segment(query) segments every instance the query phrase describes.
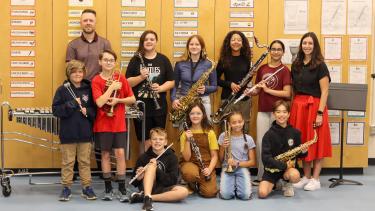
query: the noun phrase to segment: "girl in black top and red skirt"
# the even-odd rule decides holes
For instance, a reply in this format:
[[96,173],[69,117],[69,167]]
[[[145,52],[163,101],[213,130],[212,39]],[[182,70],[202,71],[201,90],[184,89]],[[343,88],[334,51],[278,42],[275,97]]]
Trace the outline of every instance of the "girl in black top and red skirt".
[[[302,144],[314,137],[313,125],[315,122],[317,129],[318,139],[316,143],[309,147],[308,156],[303,161],[303,166],[304,176],[299,183],[293,185],[297,188],[303,188],[311,191],[320,189],[320,183],[319,178],[324,157],[330,157],[332,153],[330,131],[328,123],[327,101],[330,78],[329,72],[322,55],[320,46],[316,35],[312,32],[307,32],[301,39],[296,60],[293,63],[291,68],[294,97],[292,103],[290,119],[290,124],[301,131]],[[310,168],[313,163],[313,170]]]

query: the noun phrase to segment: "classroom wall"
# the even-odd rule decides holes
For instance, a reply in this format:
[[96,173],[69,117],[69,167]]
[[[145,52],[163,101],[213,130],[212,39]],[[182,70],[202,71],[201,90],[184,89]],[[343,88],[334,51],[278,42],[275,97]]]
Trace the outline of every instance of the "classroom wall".
[[[231,3],[246,3],[246,0],[199,0],[197,6],[191,4],[196,1],[176,0],[144,0],[146,6],[126,6],[130,3],[143,3],[143,0],[87,0],[83,1],[73,0],[28,0],[23,2],[35,3],[31,5],[16,6],[17,0],[8,0],[0,9],[0,34],[6,34],[0,41],[0,53],[1,59],[0,64],[3,68],[0,72],[2,90],[0,98],[1,102],[9,101],[14,108],[26,107],[30,108],[50,106],[56,88],[61,85],[65,77],[64,69],[65,61],[65,54],[67,43],[79,35],[80,28],[78,24],[80,11],[87,7],[97,10],[97,30],[98,34],[110,40],[112,47],[119,56],[118,66],[124,73],[127,64],[136,48],[128,46],[139,39],[139,33],[146,29],[152,29],[158,33],[159,39],[157,50],[168,56],[173,64],[185,49],[181,46],[189,34],[199,33],[205,39],[208,56],[217,62],[222,42],[227,32],[231,30],[239,30],[245,32],[249,40],[253,44],[253,34],[259,38],[260,43],[269,43],[275,39],[299,39],[302,34],[284,34],[284,1],[262,0],[251,1],[254,7],[230,7]],[[326,61],[328,65],[341,65],[342,69],[341,77],[344,84],[348,82],[349,65],[359,65],[367,67],[366,79],[370,77],[373,64],[373,34],[353,36],[348,34],[327,36],[321,34],[321,22],[322,0],[308,0],[308,13],[309,31],[314,31],[318,37],[324,51],[324,37],[340,37],[342,41],[342,59]],[[60,164],[59,151],[50,151],[41,147],[9,140],[5,144],[5,165],[9,168],[58,168]],[[348,117],[345,112],[345,122],[365,122],[363,145],[345,145],[344,166],[349,167],[366,167],[368,155],[375,158],[375,150],[374,137],[369,137],[370,100],[369,100],[365,117]],[[10,122],[5,119],[4,124],[5,131],[10,132],[17,131],[47,140],[51,146],[57,146],[58,137],[21,124]],[[368,39],[367,48],[368,61],[349,61],[349,42],[351,37],[364,37]],[[338,145],[333,145],[333,157],[326,160],[325,167],[338,167],[339,149]],[[178,151],[178,130],[172,127],[171,123],[167,122],[167,128],[171,141],[175,142],[174,148]],[[133,166],[138,153],[138,143],[132,134],[131,159],[128,166]],[[11,40],[26,40],[35,41],[35,46],[19,47],[11,46]],[[256,96],[253,100],[252,115],[251,119],[253,126],[250,133],[255,139],[256,135],[255,121],[257,100]],[[27,137],[16,134],[6,134],[6,139],[20,139],[39,143],[44,142],[31,137]],[[25,20],[35,20],[35,26],[11,26],[11,20]],[[15,50],[27,50],[34,51],[35,56],[11,56],[11,52]],[[15,10],[28,10],[35,11],[35,16],[15,16],[10,13]],[[12,30],[35,30],[35,34],[28,36],[19,36],[10,34]],[[30,67],[11,67],[12,61],[31,61],[36,63]],[[212,96],[214,111],[220,106],[220,90]],[[252,63],[256,61],[265,50],[254,47]],[[16,81],[24,82],[29,85],[33,83],[35,87],[10,87]],[[231,17],[231,14],[249,15],[253,13],[254,17]],[[332,116],[330,122],[340,122],[339,116]],[[145,13],[144,17],[130,17],[130,14],[138,14]],[[72,6],[74,4],[93,3],[89,6]],[[372,89],[369,89],[368,99],[372,99]],[[186,2],[188,7],[176,7]],[[367,83],[372,87],[372,80],[368,79]],[[130,131],[134,131],[133,125]]]

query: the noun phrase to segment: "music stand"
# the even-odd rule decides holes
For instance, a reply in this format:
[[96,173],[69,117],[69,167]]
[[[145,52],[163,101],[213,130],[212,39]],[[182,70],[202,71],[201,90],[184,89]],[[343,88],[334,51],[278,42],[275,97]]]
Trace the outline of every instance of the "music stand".
[[344,111],[366,111],[367,88],[367,84],[353,84],[335,83],[331,83],[329,90],[329,95],[327,103],[327,107],[331,110],[341,110],[341,117],[340,150],[340,161],[339,178],[333,178],[329,179],[332,183],[328,188],[333,188],[339,185],[347,184],[358,185],[364,185],[361,183],[356,181],[343,179],[343,155],[344,123]]

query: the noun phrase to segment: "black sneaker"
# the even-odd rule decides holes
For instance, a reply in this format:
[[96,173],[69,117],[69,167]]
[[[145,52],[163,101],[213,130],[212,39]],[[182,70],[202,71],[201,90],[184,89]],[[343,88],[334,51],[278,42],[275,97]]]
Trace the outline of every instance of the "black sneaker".
[[71,197],[71,192],[70,188],[66,187],[64,187],[59,197],[59,201],[65,201],[63,202],[68,201],[69,201]]
[[130,195],[129,202],[130,203],[139,203],[143,202],[145,197],[143,191],[139,192],[134,192]]
[[103,195],[102,200],[107,201],[112,201],[114,194],[112,189],[106,189]]
[[126,190],[118,190],[117,197],[118,198],[120,202],[129,202],[129,198],[126,192]]
[[154,210],[153,206],[152,202],[153,204],[152,198],[149,196],[145,196],[144,199],[144,204],[142,208],[143,211],[152,211]]
[[82,189],[82,193],[81,196],[86,199],[89,200],[96,200],[97,198],[97,197],[92,188],[93,187],[87,186],[86,188]]

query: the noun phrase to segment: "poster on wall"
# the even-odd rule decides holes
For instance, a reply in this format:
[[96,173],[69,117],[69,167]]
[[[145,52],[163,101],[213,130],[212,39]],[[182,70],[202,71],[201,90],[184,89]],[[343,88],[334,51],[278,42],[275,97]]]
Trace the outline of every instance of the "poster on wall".
[[367,45],[368,47],[367,37],[352,37],[353,38],[350,38],[349,60],[367,60]]
[[322,34],[338,34],[342,35],[346,33],[346,0],[323,0],[322,3],[322,24],[321,22],[322,30]]
[[372,18],[372,0],[348,0],[348,31],[347,29],[348,34],[355,35],[369,35],[371,34]]
[[282,63],[285,64],[292,64],[292,61],[296,58],[299,48],[299,44],[300,40],[298,39],[279,39],[284,43],[285,49],[285,50],[284,54],[282,58]]
[[340,144],[340,132],[341,128],[340,127],[340,123],[338,122],[329,122],[329,125],[331,137],[331,143],[332,145],[336,145]]
[[308,30],[308,0],[285,0],[284,3],[284,33],[287,34],[303,34],[307,32]]
[[327,60],[341,60],[342,50],[342,41],[341,37],[325,37],[324,40],[324,58]]
[[330,74],[331,82],[334,83],[341,83],[341,78],[342,66],[340,65],[328,65],[328,69]]
[[365,123],[363,122],[348,122],[347,125],[347,137],[346,141],[347,145],[363,145],[364,143],[364,133]]

